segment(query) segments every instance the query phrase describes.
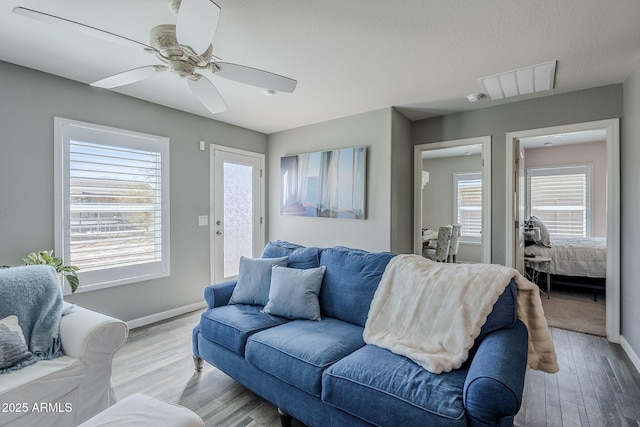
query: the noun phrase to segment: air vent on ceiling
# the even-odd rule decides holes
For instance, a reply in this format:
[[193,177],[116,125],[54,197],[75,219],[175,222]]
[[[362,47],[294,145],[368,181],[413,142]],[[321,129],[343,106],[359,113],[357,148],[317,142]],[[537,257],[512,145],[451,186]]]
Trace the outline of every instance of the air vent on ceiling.
[[553,88],[555,76],[556,60],[545,63],[477,79],[479,83],[487,95],[493,100],[545,91]]

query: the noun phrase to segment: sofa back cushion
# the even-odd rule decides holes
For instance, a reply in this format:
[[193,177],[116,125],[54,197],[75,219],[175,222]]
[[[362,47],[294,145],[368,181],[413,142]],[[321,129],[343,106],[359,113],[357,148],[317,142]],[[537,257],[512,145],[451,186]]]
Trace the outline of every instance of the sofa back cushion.
[[288,257],[288,263],[287,267],[302,269],[315,268],[319,267],[320,257],[320,249],[313,247],[306,247],[288,242],[279,240],[268,242],[263,251],[262,258],[271,258]]
[[334,247],[321,250],[320,265],[327,267],[320,292],[320,304],[322,315],[342,320],[360,326],[364,327],[373,297],[382,276],[388,263],[396,254],[388,252],[373,253],[362,250],[339,247]]

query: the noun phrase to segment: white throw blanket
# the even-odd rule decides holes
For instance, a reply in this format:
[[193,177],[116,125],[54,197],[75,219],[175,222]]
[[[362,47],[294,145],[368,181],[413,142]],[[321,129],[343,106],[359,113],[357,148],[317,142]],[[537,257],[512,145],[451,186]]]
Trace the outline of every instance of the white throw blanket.
[[448,372],[461,366],[467,359],[468,353],[494,305],[513,277],[518,287],[518,316],[529,329],[529,351],[527,367],[550,372],[558,372],[557,359],[540,300],[538,287],[527,280],[516,270],[496,264],[455,264],[437,263],[416,255],[400,255],[393,258],[387,266],[373,299],[364,331],[365,343],[373,344],[409,358],[433,373]]

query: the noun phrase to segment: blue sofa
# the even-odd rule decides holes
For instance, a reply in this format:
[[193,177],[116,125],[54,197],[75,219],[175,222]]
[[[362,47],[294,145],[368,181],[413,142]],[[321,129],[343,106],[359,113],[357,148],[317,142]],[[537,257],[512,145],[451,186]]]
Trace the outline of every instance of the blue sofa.
[[321,321],[293,320],[264,313],[260,305],[228,304],[237,281],[232,281],[209,286],[204,290],[208,308],[193,331],[193,348],[196,371],[201,369],[203,360],[213,365],[279,408],[284,426],[290,423],[290,415],[308,426],[504,426],[511,425],[520,407],[527,359],[528,335],[526,327],[516,317],[517,288],[513,281],[507,286],[484,325],[463,367],[448,373],[433,374],[406,358],[379,347],[365,344],[362,336],[370,304],[386,266],[394,254],[386,252],[376,253],[342,247],[310,248],[276,240],[265,247],[262,258],[287,257],[288,267],[300,269],[326,267],[318,298],[322,315]]

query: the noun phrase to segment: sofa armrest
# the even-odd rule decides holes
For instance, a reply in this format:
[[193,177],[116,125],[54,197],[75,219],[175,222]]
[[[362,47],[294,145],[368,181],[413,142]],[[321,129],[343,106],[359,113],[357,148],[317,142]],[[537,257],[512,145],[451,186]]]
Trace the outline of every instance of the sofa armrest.
[[502,425],[505,419],[510,419],[517,414],[521,406],[528,350],[528,331],[522,322],[518,320],[513,328],[500,329],[487,335],[480,344],[472,361],[465,381],[463,398],[465,407],[467,411],[469,426],[490,426]]
[[209,309],[210,309],[228,304],[231,296],[238,280],[230,280],[232,281],[223,282],[206,287],[204,293],[204,297]]
[[73,409],[76,414],[78,423],[83,422],[115,403],[115,395],[111,382],[113,356],[125,344],[128,334],[128,327],[126,323],[112,317],[89,310],[79,306],[74,306],[69,313],[62,317],[60,325],[60,333],[63,351],[66,355],[80,360],[85,365],[85,375],[79,386],[77,404]]
[[97,352],[108,354],[113,356],[116,352],[126,341],[128,334],[128,327],[125,322],[75,305],[70,312],[62,317],[60,324],[60,333],[63,350],[66,355],[80,360],[86,363],[90,353]]

